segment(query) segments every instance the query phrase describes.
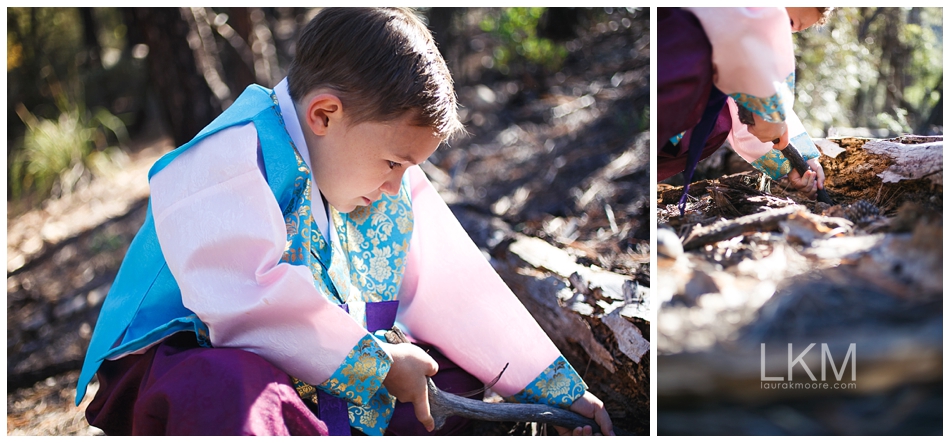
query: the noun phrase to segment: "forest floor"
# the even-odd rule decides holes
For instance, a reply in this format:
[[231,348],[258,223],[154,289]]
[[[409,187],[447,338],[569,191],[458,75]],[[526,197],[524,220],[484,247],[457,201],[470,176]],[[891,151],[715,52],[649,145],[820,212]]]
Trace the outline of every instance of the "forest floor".
[[[692,183],[684,213],[676,207],[683,187],[661,185],[658,194],[657,338],[657,381],[658,435],[940,435],[943,431],[943,246],[942,137],[907,136],[889,140],[855,138],[815,139],[824,153],[820,160],[827,176],[826,187],[834,205],[809,200],[788,187],[787,180],[768,183],[759,172],[746,170]],[[928,159],[902,171],[900,180],[892,179],[901,162],[880,152],[920,153]]]
[[[502,79],[458,87],[469,136],[440,149],[423,168],[478,245],[489,254],[513,232],[541,238],[577,256],[579,262],[626,275],[649,288],[649,89],[649,31],[647,14],[631,22],[582,32],[571,44],[572,51],[560,73],[543,77],[539,88],[527,87],[538,79]],[[7,435],[102,435],[100,430],[89,426],[82,414],[98,387],[94,381],[80,406],[74,406],[76,380],[99,310],[128,245],[144,219],[148,194],[147,171],[159,156],[173,148],[169,138],[156,129],[137,136],[128,148],[128,158],[111,174],[80,184],[73,192],[24,211],[8,204],[7,285]],[[650,417],[639,417],[625,426],[632,429],[648,429]]]

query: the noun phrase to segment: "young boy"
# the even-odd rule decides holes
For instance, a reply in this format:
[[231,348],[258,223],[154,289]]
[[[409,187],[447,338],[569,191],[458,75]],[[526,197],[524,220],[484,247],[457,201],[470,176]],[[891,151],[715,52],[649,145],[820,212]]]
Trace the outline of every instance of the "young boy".
[[[553,404],[593,418],[609,434],[612,423],[603,407],[479,252],[418,167],[443,141],[462,131],[451,76],[427,29],[409,10],[329,8],[317,15],[304,30],[287,77],[273,91],[252,84],[231,107],[190,142],[160,159],[150,172],[151,198],[147,221],[133,242],[102,309],[79,380],[77,405],[94,373],[101,387],[86,412],[88,422],[110,434],[342,434],[423,433],[434,430],[426,394],[425,375],[451,393],[479,387],[510,365],[493,390],[516,401]],[[389,344],[378,336],[396,323],[418,344]],[[590,426],[572,433],[590,435]],[[459,430],[459,420],[445,427]]]
[[[685,169],[688,182],[696,163],[718,149],[728,137],[734,150],[757,169],[775,179],[788,175],[792,185],[813,198],[824,182],[824,173],[817,159],[819,152],[792,110],[794,82],[794,58],[790,33],[800,31],[826,20],[831,8],[659,8],[658,16],[658,139],[665,141],[658,155],[658,179],[663,180]],[[779,151],[788,144],[790,139],[813,169],[800,176]],[[753,113],[755,125],[739,124],[738,113],[739,105]]]

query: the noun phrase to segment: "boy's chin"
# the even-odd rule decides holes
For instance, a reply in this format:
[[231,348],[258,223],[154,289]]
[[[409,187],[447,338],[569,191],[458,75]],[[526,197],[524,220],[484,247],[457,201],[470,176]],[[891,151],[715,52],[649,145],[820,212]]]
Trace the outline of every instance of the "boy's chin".
[[342,214],[347,214],[355,210],[363,205],[358,202],[347,202],[338,205],[331,202],[330,205],[338,212]]
[[342,206],[338,206],[332,205],[337,211],[338,212],[342,214],[347,214],[355,210],[358,206],[353,204],[348,204],[350,205]]
[[328,201],[329,205],[333,207],[338,212],[342,214],[347,214],[359,208],[372,205],[372,201],[370,201],[364,197],[356,197],[358,198],[346,199],[342,202],[338,202]]

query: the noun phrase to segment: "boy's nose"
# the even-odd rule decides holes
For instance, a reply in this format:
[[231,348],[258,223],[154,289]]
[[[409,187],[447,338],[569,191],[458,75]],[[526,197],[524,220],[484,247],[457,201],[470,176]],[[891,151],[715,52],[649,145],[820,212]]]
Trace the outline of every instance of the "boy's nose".
[[394,196],[397,195],[401,186],[402,177],[401,173],[387,180],[380,186],[380,190],[388,195]]

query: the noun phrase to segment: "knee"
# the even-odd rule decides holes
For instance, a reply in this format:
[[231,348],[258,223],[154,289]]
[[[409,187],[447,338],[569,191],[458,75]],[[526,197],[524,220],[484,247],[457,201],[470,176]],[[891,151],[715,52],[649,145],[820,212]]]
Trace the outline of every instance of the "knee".
[[222,387],[253,386],[266,386],[272,383],[290,384],[290,376],[282,371],[257,354],[245,350],[226,348],[202,348],[185,360],[185,364],[180,368],[182,373],[178,377],[191,378]]
[[139,395],[136,406],[137,422],[149,430],[144,433],[168,433],[173,434],[197,432],[223,435],[257,433],[287,433],[277,419],[264,420],[278,427],[261,431],[258,417],[270,417],[281,401],[294,395],[289,376],[256,354],[235,349],[199,348],[177,355],[174,361],[158,362],[153,368],[147,388]]

